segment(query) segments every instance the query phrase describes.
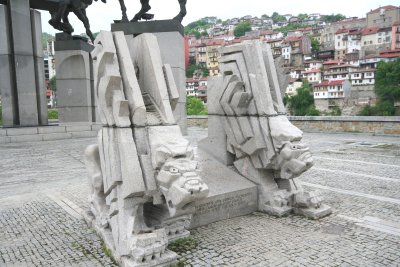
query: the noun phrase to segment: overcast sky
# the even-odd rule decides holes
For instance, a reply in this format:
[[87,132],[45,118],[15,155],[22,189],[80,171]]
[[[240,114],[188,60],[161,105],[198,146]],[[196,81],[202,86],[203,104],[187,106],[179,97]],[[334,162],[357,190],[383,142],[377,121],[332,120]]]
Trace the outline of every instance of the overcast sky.
[[[387,5],[392,5],[399,6],[400,0],[336,0],[332,1],[320,0],[276,0],[272,1],[264,0],[248,0],[244,1],[234,0],[188,0],[187,7],[188,13],[183,22],[184,25],[207,16],[215,16],[223,20],[228,18],[239,17],[247,15],[260,16],[263,14],[271,15],[275,11],[281,14],[317,13],[325,14],[340,13],[350,17],[365,17],[366,13],[372,9]],[[110,25],[114,19],[121,19],[121,12],[118,0],[107,0],[107,4],[102,3],[100,0],[92,5],[86,10],[91,24],[92,31],[97,32],[101,30],[110,30]],[[172,18],[179,12],[178,0],[149,0],[152,7],[151,13],[154,13],[157,20]],[[140,0],[125,0],[128,11],[128,17],[131,19],[140,8]],[[71,13],[70,20],[75,29],[74,34],[79,34],[85,32],[83,24]],[[54,34],[56,32],[47,22],[50,18],[48,12],[42,12],[42,17],[43,31]]]

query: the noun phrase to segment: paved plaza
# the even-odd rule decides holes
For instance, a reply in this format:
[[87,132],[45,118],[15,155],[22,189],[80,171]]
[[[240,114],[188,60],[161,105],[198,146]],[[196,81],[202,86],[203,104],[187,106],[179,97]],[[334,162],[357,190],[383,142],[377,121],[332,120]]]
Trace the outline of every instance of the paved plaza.
[[[249,215],[215,223],[191,231],[192,235],[199,245],[192,250],[180,253],[181,261],[194,266],[400,266],[400,138],[354,134],[339,134],[305,133],[304,141],[309,144],[314,155],[315,166],[301,177],[307,188],[321,190],[325,198],[325,203],[333,207],[333,215],[315,222],[299,216],[277,218],[257,212]],[[86,224],[83,217],[88,208],[87,198],[89,191],[83,157],[83,152],[87,145],[95,143],[95,138],[58,141],[38,142],[0,145],[0,266],[115,266],[101,240]],[[206,129],[191,127],[188,138],[194,143],[207,135]]]

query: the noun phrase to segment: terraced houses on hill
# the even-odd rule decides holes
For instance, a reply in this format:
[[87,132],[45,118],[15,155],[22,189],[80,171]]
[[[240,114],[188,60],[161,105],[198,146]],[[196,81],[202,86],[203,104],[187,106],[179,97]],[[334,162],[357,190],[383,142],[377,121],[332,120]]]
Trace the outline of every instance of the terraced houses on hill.
[[[316,13],[301,23],[308,26],[288,31],[284,33],[275,28],[287,25],[271,25],[271,21],[267,21],[269,30],[260,28],[264,21],[250,16],[243,18],[231,19],[227,26],[217,25],[218,30],[209,29],[211,36],[198,39],[191,36],[187,36],[188,46],[188,59],[191,64],[203,65],[207,67],[211,76],[219,75],[218,62],[218,47],[233,45],[254,40],[258,40],[270,44],[275,58],[282,57],[281,64],[288,76],[288,84],[285,89],[285,93],[289,96],[296,94],[296,89],[300,87],[303,81],[307,81],[313,85],[314,91],[314,97],[318,110],[328,110],[333,106],[353,105],[357,106],[373,103],[376,99],[373,90],[375,79],[375,70],[379,61],[391,61],[400,57],[400,7],[390,5],[377,8],[368,12],[365,18],[352,18],[329,24],[320,21],[321,16]],[[235,38],[233,34],[234,26],[245,19],[252,23],[252,31],[246,33],[243,37]],[[312,44],[318,42],[319,49],[312,49]],[[204,92],[204,85],[201,90]],[[290,15],[286,15],[291,20]]]

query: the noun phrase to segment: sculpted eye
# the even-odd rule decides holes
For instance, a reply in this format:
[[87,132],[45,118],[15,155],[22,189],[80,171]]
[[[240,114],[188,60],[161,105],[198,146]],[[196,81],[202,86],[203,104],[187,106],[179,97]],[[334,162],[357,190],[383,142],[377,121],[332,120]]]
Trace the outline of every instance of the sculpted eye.
[[177,173],[180,171],[176,168],[173,167],[168,170],[172,173]]

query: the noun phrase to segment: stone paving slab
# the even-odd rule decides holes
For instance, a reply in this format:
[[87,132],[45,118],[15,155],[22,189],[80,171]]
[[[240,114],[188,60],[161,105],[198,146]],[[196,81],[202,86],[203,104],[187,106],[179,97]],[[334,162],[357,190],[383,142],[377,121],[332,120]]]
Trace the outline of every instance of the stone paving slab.
[[[380,137],[362,134],[332,134],[308,133],[304,137],[315,157],[315,168],[301,177],[311,190],[321,186],[327,204],[333,208],[333,215],[315,222],[298,216],[276,218],[257,212],[249,215],[218,222],[192,230],[193,238],[199,242],[198,247],[180,254],[188,266],[400,266],[400,205],[395,203],[400,200],[399,186],[400,176],[400,139],[393,137]],[[87,199],[89,188],[83,163],[83,152],[87,145],[95,142],[95,138],[32,142],[17,144],[0,144],[0,240],[0,266],[114,266],[113,260],[106,255],[99,237],[87,226],[82,218],[89,205]],[[203,128],[189,128],[189,140],[196,142],[207,134]],[[388,202],[385,198],[394,200]]]

